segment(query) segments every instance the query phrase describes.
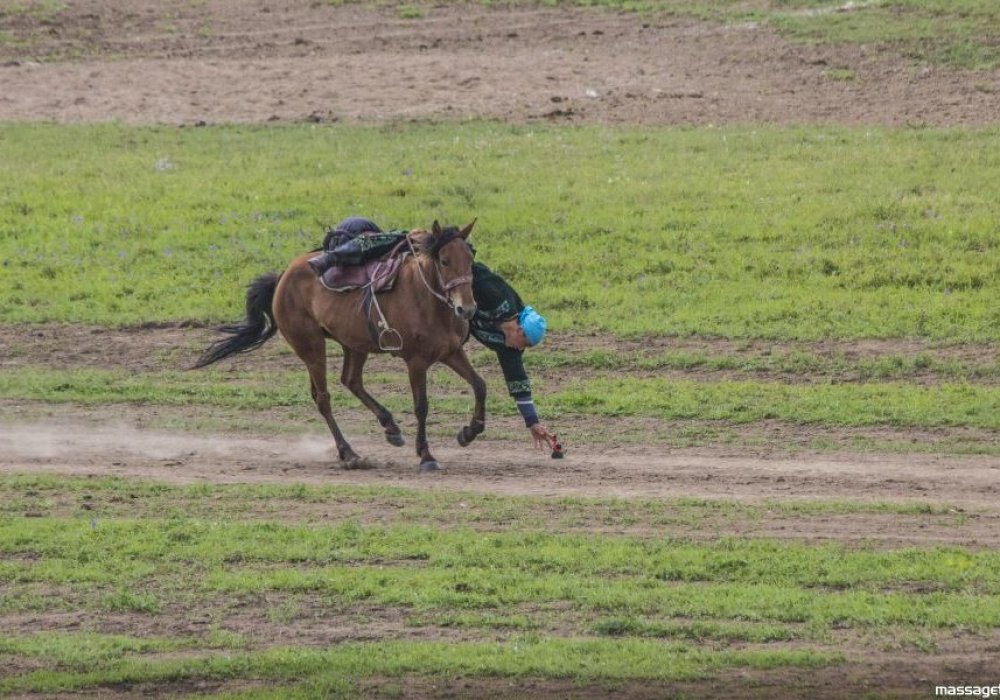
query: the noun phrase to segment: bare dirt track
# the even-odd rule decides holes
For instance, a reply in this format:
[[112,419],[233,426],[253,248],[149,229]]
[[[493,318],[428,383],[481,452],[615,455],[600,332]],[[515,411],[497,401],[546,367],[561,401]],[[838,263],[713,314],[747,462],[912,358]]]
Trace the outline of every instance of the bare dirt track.
[[[401,7],[326,3],[309,0],[73,0],[57,13],[16,11],[0,4],[0,120],[191,125],[219,123],[361,122],[487,118],[522,123],[651,125],[802,124],[977,126],[993,124],[1000,113],[1000,72],[969,72],[915,64],[890,46],[833,47],[790,44],[765,26],[712,26],[677,17],[529,6],[419,5],[419,17],[406,18]],[[199,409],[139,406],[88,407],[29,401],[0,401],[0,472],[108,476],[169,482],[371,484],[511,495],[730,499],[744,502],[824,500],[922,502],[944,510],[942,520],[872,513],[803,519],[780,513],[752,522],[722,523],[713,532],[679,531],[671,535],[798,538],[806,541],[871,542],[884,547],[948,545],[994,548],[1000,545],[1000,460],[994,457],[856,450],[851,441],[997,444],[1000,435],[986,431],[833,430],[775,424],[730,429],[736,440],[685,448],[673,439],[685,426],[615,418],[593,419],[571,428],[549,420],[572,438],[565,461],[532,452],[519,426],[492,420],[488,438],[463,451],[441,432],[433,439],[446,471],[428,478],[417,475],[411,446],[395,450],[379,440],[371,418],[360,408],[346,412],[345,425],[356,447],[377,465],[369,471],[336,470],[332,450],[304,391],[302,411],[247,416],[262,429],[202,430],[164,427],[189,422]],[[995,682],[996,630],[979,637],[941,638],[933,655],[840,638],[848,664],[821,670],[723,674],[704,683],[588,689],[571,684],[405,680],[404,697],[763,697],[927,697],[936,679]],[[110,330],[56,326],[0,328],[0,372],[29,366],[153,371],[179,367],[210,339],[206,328],[160,327]],[[16,632],[92,628],[107,632],[192,633],[192,629],[148,629],[148,616],[103,616],[76,612],[3,617]],[[333,629],[296,622],[282,628],[248,608],[237,626],[319,644],[368,636],[375,611]],[[811,351],[866,356],[925,353],[972,362],[995,362],[996,346],[934,348],[903,341],[811,347]],[[297,367],[297,360],[274,349],[239,360],[241,368]],[[745,350],[720,340],[666,338],[661,345],[700,343],[728,355]],[[547,343],[564,351],[595,340],[555,333]],[[148,694],[202,692],[242,688],[180,687],[147,689]],[[419,634],[397,618],[378,622],[396,634]],[[193,626],[197,611],[180,611],[165,622]],[[631,350],[626,342],[598,339],[610,349]],[[811,448],[817,437],[835,447],[824,452]],[[108,696],[133,697],[144,689],[127,688]],[[625,433],[649,436],[644,442],[616,439]],[[790,381],[826,381],[829,377],[799,376]]]
[[[468,449],[459,448],[452,437],[457,428],[431,416],[432,446],[447,470],[431,477],[418,475],[411,445],[397,449],[386,444],[370,414],[362,406],[337,411],[351,441],[377,468],[350,472],[338,468],[331,440],[303,389],[300,411],[247,412],[246,421],[261,424],[257,431],[176,434],[163,429],[167,424],[210,423],[212,409],[194,407],[79,406],[10,401],[0,402],[0,415],[6,424],[0,439],[0,471],[35,471],[74,474],[105,474],[179,482],[246,482],[365,483],[516,495],[734,499],[742,501],[783,500],[831,500],[927,502],[981,513],[983,531],[949,530],[936,533],[943,544],[998,542],[991,529],[1000,493],[1000,460],[992,456],[959,456],[932,447],[943,438],[987,445],[998,437],[988,430],[837,429],[774,423],[738,428],[723,442],[683,446],[670,439],[686,425],[636,418],[545,416],[550,426],[565,436],[568,457],[558,461],[531,448],[529,436],[513,419],[489,419],[487,434]],[[45,366],[143,372],[186,369],[215,336],[211,329],[179,326],[115,329],[62,325],[0,327],[0,370]],[[887,353],[990,360],[997,348],[976,345],[933,348],[915,341],[817,344],[810,351],[841,356],[851,353],[872,357]],[[232,372],[302,371],[302,365],[278,337],[256,352],[223,363]],[[614,352],[625,351],[631,343],[612,338],[553,334],[546,342],[549,349],[569,351],[598,347]],[[858,437],[895,443],[931,445],[923,453],[859,453],[848,446]],[[876,538],[891,542],[934,540],[932,534],[898,531],[889,522],[885,528],[839,533],[846,539]],[[654,349],[701,347],[724,353],[768,352],[770,348],[745,347],[739,352],[726,340],[664,339]],[[554,390],[573,380],[580,370],[549,369],[544,380]],[[368,372],[399,372],[402,363],[387,356],[374,356],[368,366]],[[498,369],[491,366],[481,368],[493,392],[503,385]],[[407,438],[412,438],[415,423],[410,412],[398,417]],[[844,447],[820,452],[811,445],[818,439]],[[823,381],[825,377],[806,374],[777,381]],[[838,537],[837,532],[821,532],[817,538]],[[335,371],[339,361],[334,354],[329,362]],[[538,400],[544,413],[544,394]]]
[[671,16],[534,6],[420,5],[416,17],[397,7],[282,0],[137,1],[77,0],[58,13],[8,11],[0,16],[0,28],[12,39],[0,42],[0,120],[107,121],[183,124],[238,122],[489,118],[514,121],[551,120],[559,122],[637,124],[814,123],[911,125],[979,125],[992,123],[1000,105],[1000,72],[967,72],[915,64],[890,46],[833,47],[790,44],[766,27],[756,25],[718,26]]
[[139,412],[117,408],[114,423],[65,414],[47,423],[8,423],[0,439],[0,473],[61,474],[75,476],[112,476],[169,483],[330,484],[401,486],[409,488],[546,497],[659,498],[725,499],[746,502],[793,503],[815,499],[933,503],[950,513],[963,514],[961,526],[949,521],[939,527],[902,517],[865,513],[847,518],[811,520],[808,527],[784,517],[703,532],[683,533],[693,537],[752,536],[876,543],[886,546],[942,544],[982,547],[1000,546],[1000,514],[992,509],[998,498],[998,464],[992,459],[843,455],[764,459],[709,450],[667,452],[593,444],[576,445],[565,460],[553,460],[522,445],[488,439],[465,450],[438,440],[434,454],[448,467],[442,474],[420,475],[410,448],[395,449],[372,437],[352,437],[352,444],[375,465],[371,470],[339,470],[329,437],[316,433],[295,437],[243,437],[214,434],[188,435],[137,427]]

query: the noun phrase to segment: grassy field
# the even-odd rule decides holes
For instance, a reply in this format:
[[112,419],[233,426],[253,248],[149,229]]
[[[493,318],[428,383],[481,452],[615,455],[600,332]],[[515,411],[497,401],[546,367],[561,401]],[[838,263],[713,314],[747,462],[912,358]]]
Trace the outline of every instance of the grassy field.
[[[22,672],[0,678],[0,693],[55,693],[143,683],[181,690],[197,687],[223,692],[231,682],[260,682],[262,698],[332,689],[350,695],[367,681],[412,676],[477,679],[560,679],[593,684],[642,679],[659,683],[694,679],[731,669],[798,669],[842,664],[841,640],[861,635],[872,650],[907,648],[926,654],[954,633],[983,634],[1000,625],[1000,559],[995,551],[933,546],[897,549],[752,538],[707,538],[691,535],[794,515],[801,525],[869,514],[961,530],[964,517],[946,506],[830,503],[752,505],[685,500],[499,498],[466,493],[439,493],[383,488],[283,486],[170,486],[123,481],[22,476],[0,478],[0,585],[6,586],[0,616],[8,621],[75,611],[74,630],[35,633],[23,628],[0,639],[0,664]],[[377,642],[354,641],[323,648],[308,644],[310,621],[332,616],[359,635],[377,618]],[[204,624],[178,626],[172,621],[193,619]]]
[[[0,419],[49,418],[56,403],[115,415],[119,407],[150,409],[142,420],[165,430],[237,433],[320,429],[297,362],[277,340],[248,362],[183,372],[199,349],[192,344],[149,352],[149,357],[74,355],[34,336],[71,323],[81,344],[100,341],[102,330],[148,323],[202,327],[240,317],[246,283],[320,243],[325,227],[350,214],[364,214],[391,228],[479,220],[474,237],[480,259],[501,271],[550,319],[554,340],[527,355],[540,409],[570,444],[744,449],[755,441],[765,455],[792,449],[936,453],[1000,456],[1000,339],[998,130],[754,127],[637,129],[472,123],[177,128],[0,124],[0,327]],[[1000,555],[982,537],[995,511],[970,512],[929,495],[926,502],[525,497],[343,485],[173,485],[135,480],[2,474],[0,483],[0,695],[50,696],[71,693],[192,694],[210,697],[390,697],[528,695],[704,696],[705,689],[836,688],[853,673],[873,673],[850,687],[880,688],[887,670],[912,695],[914,678],[981,682],[1000,630]],[[989,0],[885,0],[838,11],[840,0],[617,1],[586,4],[770,26],[796,42],[890,45],[915,61],[976,70],[998,66],[999,8]],[[458,379],[434,372],[432,438],[449,440],[471,405]],[[525,438],[490,354],[476,349],[472,360],[490,381],[490,438]],[[366,383],[404,422],[412,405],[402,368],[375,360]],[[0,16],[61,13],[63,5],[45,1],[2,7]],[[775,426],[802,428],[803,442],[791,447],[763,434]],[[335,390],[337,414],[363,415],[354,398]],[[874,483],[880,478],[876,458],[859,466]],[[0,42],[29,42],[25,38],[0,29]],[[850,70],[833,68],[829,79],[852,80]],[[399,12],[420,22],[415,2]]]
[[[245,283],[321,242],[323,227],[348,214],[365,213],[389,227],[479,218],[475,239],[481,259],[503,272],[563,335],[600,333],[591,347],[529,353],[528,360],[546,415],[700,422],[694,433],[716,439],[715,426],[759,425],[766,420],[825,428],[972,429],[983,433],[967,440],[881,441],[882,449],[996,454],[999,363],[985,344],[1000,340],[997,214],[988,183],[996,181],[997,130],[760,129],[633,129],[525,127],[473,122],[453,125],[232,127],[181,129],[98,126],[0,125],[0,253],[9,291],[0,298],[0,323],[68,322],[107,325],[189,321],[199,326],[240,317]],[[138,373],[124,367],[54,366],[16,339],[6,347],[10,369],[0,375],[0,396],[9,400],[101,404],[190,405],[233,410],[307,409],[297,362],[264,371],[184,373],[198,349],[175,348]],[[437,373],[434,411],[449,426],[470,410],[460,383],[447,373]],[[401,368],[375,370],[368,381],[394,412],[409,412],[410,400]],[[891,350],[860,356],[836,348],[851,339],[908,339],[918,350]],[[686,351],[642,341],[663,337],[729,337],[729,346]],[[496,390],[490,396],[490,415],[513,417],[510,401]],[[473,357],[485,373],[496,369],[488,352]],[[337,406],[354,409],[356,400],[335,391]],[[948,354],[955,343],[967,343],[967,352]],[[627,338],[638,342],[627,352],[619,346]],[[756,341],[770,349],[740,350]]]
[[993,341],[1000,338],[995,228],[998,131],[734,128],[699,130],[566,129],[471,123],[445,126],[155,129],[109,126],[0,125],[0,255],[10,292],[0,300],[0,322],[66,321],[117,324],[180,320],[221,321],[240,315],[243,286],[261,271],[281,269],[292,256],[320,244],[323,227],[348,214],[365,213],[388,227],[429,225],[432,217],[455,223],[480,217],[475,238],[481,259],[501,271],[560,329],[622,334],[715,335],[733,338],[799,339],[916,337],[940,341]]
[[[669,377],[633,377],[614,371],[585,379],[536,382],[549,413],[562,416],[645,416],[665,420],[701,419],[739,424],[774,419],[795,423],[841,426],[967,427],[1000,430],[1000,387],[981,387],[966,383],[923,387],[901,382],[865,384],[790,384],[767,381],[707,381]],[[141,404],[219,407],[250,410],[303,405],[303,371],[280,372],[242,371],[235,378],[228,369],[197,373],[27,369],[0,375],[0,397],[81,404]],[[472,409],[465,383],[443,370],[435,375],[434,412],[458,420]],[[407,412],[411,403],[405,371],[368,374],[367,383],[392,412]],[[508,396],[495,391],[488,396],[487,410],[490,415],[514,415]],[[356,408],[358,399],[347,392],[336,392],[332,398],[335,408]]]

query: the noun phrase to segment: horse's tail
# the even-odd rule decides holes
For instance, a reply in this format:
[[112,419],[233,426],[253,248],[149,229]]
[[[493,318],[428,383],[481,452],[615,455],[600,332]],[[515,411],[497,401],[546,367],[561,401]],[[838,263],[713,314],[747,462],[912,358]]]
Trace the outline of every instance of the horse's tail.
[[251,351],[259,347],[276,334],[277,328],[272,308],[276,288],[281,275],[277,273],[268,273],[257,278],[249,284],[246,299],[246,319],[244,323],[219,327],[219,331],[229,336],[216,341],[206,349],[192,369],[204,367],[235,354]]

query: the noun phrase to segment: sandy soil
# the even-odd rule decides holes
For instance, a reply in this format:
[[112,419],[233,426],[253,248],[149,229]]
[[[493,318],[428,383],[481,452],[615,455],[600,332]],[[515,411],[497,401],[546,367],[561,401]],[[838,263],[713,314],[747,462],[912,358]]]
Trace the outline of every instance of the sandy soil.
[[[974,73],[917,65],[887,45],[840,48],[791,45],[766,28],[752,25],[720,27],[672,17],[536,7],[420,6],[421,18],[405,18],[399,6],[364,7],[300,0],[74,0],[57,14],[0,7],[0,120],[198,124],[490,118],[518,122],[722,125],[727,123],[921,125],[993,125],[1000,109],[1000,71]],[[164,431],[171,409],[162,407],[86,407],[0,401],[0,472],[114,475],[171,482],[281,482],[379,484],[504,494],[723,498],[749,501],[820,499],[920,501],[960,514],[959,520],[928,523],[927,519],[871,514],[804,521],[780,515],[683,536],[759,536],[876,543],[883,546],[944,544],[995,548],[1000,542],[1000,462],[997,458],[811,451],[807,446],[817,436],[845,446],[856,436],[897,442],[946,440],[995,444],[1000,436],[985,431],[819,431],[780,424],[751,427],[731,445],[681,449],[664,437],[684,427],[611,419],[579,425],[564,461],[532,452],[509,425],[465,450],[436,436],[436,452],[446,471],[419,477],[410,447],[395,449],[378,440],[370,418],[359,409],[345,419],[354,443],[378,468],[364,471],[340,471],[317,417],[279,415],[283,431]],[[660,697],[686,693],[697,696],[841,697],[875,691],[881,696],[929,696],[933,679],[995,682],[996,634],[939,639],[936,654],[875,650],[861,640],[841,639],[849,665],[821,671],[723,674],[707,683],[584,689],[570,684],[406,680],[405,697]],[[205,329],[158,327],[118,330],[52,326],[0,328],[0,370],[31,364],[65,367],[126,367],[136,372],[183,364],[208,337]],[[234,626],[323,643],[373,634],[417,634],[400,618],[367,611],[334,627],[318,613],[312,628],[300,621],[279,629],[249,608],[232,616]],[[80,629],[171,634],[196,630],[199,611],[183,610],[174,618],[184,629],[149,629],[146,616],[89,617],[85,611],[3,618],[15,631]],[[996,346],[929,347],[913,342],[814,345],[810,350],[854,357],[923,353],[970,362],[995,363]],[[723,353],[764,350],[710,339],[666,339],[661,344],[706,348]],[[255,368],[296,366],[290,355],[268,349],[244,361]],[[552,343],[571,350],[594,339],[555,335]],[[201,686],[147,689],[151,693],[219,690]],[[625,432],[651,436],[644,444],[607,437]]]

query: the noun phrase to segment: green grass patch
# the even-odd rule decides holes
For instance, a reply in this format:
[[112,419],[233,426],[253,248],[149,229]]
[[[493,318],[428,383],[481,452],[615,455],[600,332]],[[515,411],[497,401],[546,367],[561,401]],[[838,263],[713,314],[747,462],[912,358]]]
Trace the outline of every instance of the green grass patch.
[[127,660],[88,672],[39,672],[0,681],[0,691],[45,692],[80,690],[103,686],[249,677],[293,683],[327,683],[334,680],[412,675],[517,678],[574,678],[582,681],[640,679],[675,680],[700,678],[710,672],[735,667],[762,669],[785,667],[813,667],[831,664],[841,659],[840,654],[809,651],[715,651],[678,644],[669,645],[643,640],[527,640],[495,644],[407,643],[344,644],[323,651],[298,648],[277,649],[250,654],[205,656],[186,660]]
[[9,291],[0,302],[0,322],[67,321],[113,324],[182,320],[223,321],[241,316],[244,287],[252,278],[319,244],[323,227],[350,213],[368,214],[387,226],[426,226],[434,218],[457,223],[479,216],[476,240],[480,258],[506,275],[557,329],[601,330],[619,334],[712,334],[730,337],[786,339],[916,337],[955,341],[996,341],[998,333],[995,202],[984,194],[997,177],[998,131],[730,128],[717,130],[573,128],[468,123],[451,125],[240,127],[193,129],[32,125],[0,125],[0,255]]
[[[1000,357],[988,362],[991,350],[982,348],[983,362],[972,362],[936,357],[932,349],[910,355],[888,353],[870,357],[858,358],[849,357],[843,352],[819,353],[807,347],[749,352],[736,348],[734,352],[722,354],[700,350],[670,350],[666,351],[632,350],[598,347],[591,350],[576,351],[548,350],[527,355],[526,364],[535,369],[612,370],[619,372],[651,372],[660,370],[739,373],[754,376],[800,377],[821,381],[834,379],[851,381],[906,380],[923,377],[939,380],[963,381],[1000,379]],[[480,351],[472,354],[473,364],[482,369],[496,363],[493,354]]]
[[352,521],[337,525],[281,525],[276,522],[223,522],[186,519],[6,518],[0,522],[0,549],[8,558],[0,567],[0,581],[96,587],[110,591],[97,608],[159,613],[158,603],[123,592],[170,589],[170,578],[203,593],[321,592],[343,602],[364,601],[423,609],[501,609],[506,606],[567,601],[583,610],[614,610],[699,617],[798,622],[830,619],[873,625],[883,621],[940,626],[952,623],[1000,625],[1000,556],[993,552],[943,548],[872,550],[780,541],[727,539],[702,543],[606,535],[600,539],[572,534],[504,532],[484,533],[470,529],[364,526]]
[[[709,530],[722,517],[839,517],[863,511],[938,523],[953,516],[928,505],[851,503],[750,504],[688,500],[511,498],[390,488],[288,485],[167,485],[132,481],[24,475],[0,477],[0,624],[27,611],[38,613],[42,632],[7,634],[0,642],[0,661],[16,671],[0,680],[0,694],[73,692],[82,690],[190,687],[190,683],[252,683],[263,693],[311,694],[338,684],[340,694],[356,692],[359,683],[378,678],[567,679],[580,683],[711,678],[723,671],[814,666],[844,662],[837,636],[845,629],[873,644],[911,644],[932,650],[936,635],[971,634],[1000,625],[1000,554],[955,547],[888,548],[760,539],[714,538],[697,541],[669,535],[679,525]],[[394,612],[402,630],[361,643],[275,645],[274,639],[296,639],[295,631],[328,617],[341,625],[370,616],[373,610]],[[620,526],[660,524],[640,535],[563,531],[572,522]],[[396,522],[381,524],[338,517],[346,507],[402,513]],[[44,630],[46,614],[73,609],[80,630]],[[98,633],[109,626],[139,624],[152,632],[142,636]],[[327,517],[293,517],[308,505]],[[210,624],[178,627],[190,614]],[[235,615],[244,619],[240,632],[224,626]],[[18,516],[19,507],[53,511]]]
[[0,516],[123,518],[127,517],[220,519],[238,521],[279,518],[305,523],[319,522],[330,516],[358,523],[401,527],[416,525],[443,528],[464,527],[482,531],[610,531],[633,530],[650,538],[677,529],[686,532],[713,531],[723,527],[752,526],[774,518],[819,519],[867,515],[897,519],[912,518],[926,525],[961,527],[969,515],[950,505],[915,502],[783,501],[749,503],[686,498],[654,499],[503,497],[486,494],[443,491],[423,491],[386,487],[284,485],[213,485],[177,486],[122,479],[80,479],[60,476],[26,475],[0,478]]
[[42,632],[29,635],[0,638],[0,655],[6,654],[41,659],[64,668],[80,671],[88,670],[94,666],[117,660],[126,655],[137,655],[178,651],[192,645],[177,639],[127,637],[123,635],[109,635],[93,633],[75,633]]
[[619,416],[651,416],[666,419],[705,419],[741,423],[775,419],[799,424],[818,424],[851,427],[886,425],[911,427],[932,426],[999,428],[1000,390],[985,389],[971,385],[945,385],[934,387],[921,387],[897,383],[864,384],[794,385],[753,382],[704,382],[655,378],[641,379],[601,378],[579,383],[576,387],[549,395],[546,401],[559,412]]
[[[915,60],[977,70],[988,70],[1000,65],[1000,48],[996,28],[1000,23],[1000,7],[990,0],[878,0],[846,3],[841,0],[827,0],[822,2],[795,3],[799,8],[765,10],[760,15],[784,35],[795,40],[821,44],[892,44]],[[772,2],[771,7],[789,6],[784,2]]]
[[[880,426],[1000,428],[1000,387],[963,383],[922,386],[899,382],[831,384],[785,384],[763,381],[706,381],[660,377],[637,378],[602,372],[589,379],[574,380],[555,389],[540,382],[536,388],[544,392],[546,410],[559,416],[650,417],[668,420],[701,420],[743,423],[771,420],[844,427]],[[84,369],[67,371],[27,367],[0,375],[0,398],[88,404],[156,404],[170,406],[197,405],[249,409],[312,405],[303,387],[303,372],[244,372],[235,377],[222,371],[129,373],[122,371]],[[435,421],[466,421],[472,405],[469,395],[460,392],[460,383],[443,372],[432,393]],[[401,377],[369,377],[369,388],[393,413],[412,414],[412,400]],[[510,398],[496,389],[488,394],[487,407],[489,415],[515,416]],[[332,397],[334,407],[354,409],[363,417],[366,411],[348,391],[334,391]]]
[[51,20],[66,9],[66,4],[60,0],[12,0],[0,8],[0,17],[15,17],[24,16],[45,22]]
[[595,6],[651,12],[665,12],[707,20],[728,23],[754,22],[770,26],[792,41],[824,45],[884,44],[894,46],[903,54],[916,61],[935,63],[975,70],[988,70],[1000,65],[1000,46],[996,29],[1000,24],[1000,7],[991,0],[728,0],[713,2],[690,0],[552,0],[551,4]]

